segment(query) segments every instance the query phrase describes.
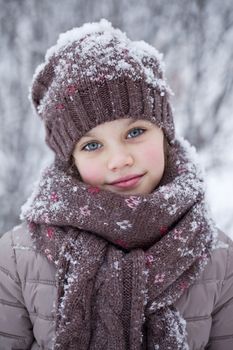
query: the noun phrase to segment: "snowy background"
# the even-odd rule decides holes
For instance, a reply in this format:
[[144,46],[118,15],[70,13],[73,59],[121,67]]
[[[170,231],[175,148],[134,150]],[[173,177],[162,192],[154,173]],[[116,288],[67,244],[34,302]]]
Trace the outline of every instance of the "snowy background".
[[28,99],[28,90],[35,68],[42,62],[46,50],[56,42],[59,33],[83,24],[105,18],[111,21],[113,25],[125,31],[131,39],[147,41],[164,54],[167,80],[175,94],[172,100],[177,128],[178,132],[195,145],[200,155],[200,159],[206,171],[207,196],[212,215],[220,228],[233,238],[233,122],[233,0],[130,0],[55,0],[0,0],[0,167],[0,235],[20,223],[19,216],[20,208],[32,190],[33,184],[38,178],[40,171],[54,157],[44,142],[44,131],[42,123],[32,112]]

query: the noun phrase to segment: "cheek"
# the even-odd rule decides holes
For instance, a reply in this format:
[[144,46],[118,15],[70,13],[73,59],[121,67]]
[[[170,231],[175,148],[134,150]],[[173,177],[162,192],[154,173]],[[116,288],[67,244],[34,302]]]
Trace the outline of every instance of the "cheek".
[[147,145],[149,146],[145,147],[143,154],[143,158],[147,164],[151,165],[152,167],[154,166],[158,167],[160,165],[162,169],[164,166],[164,156],[163,147],[159,145],[160,146],[156,145],[151,144],[153,145]]
[[88,184],[95,185],[101,184],[101,183],[103,179],[103,171],[100,166],[99,166],[94,162],[83,162],[81,161],[78,166],[78,169],[83,181],[84,182]]

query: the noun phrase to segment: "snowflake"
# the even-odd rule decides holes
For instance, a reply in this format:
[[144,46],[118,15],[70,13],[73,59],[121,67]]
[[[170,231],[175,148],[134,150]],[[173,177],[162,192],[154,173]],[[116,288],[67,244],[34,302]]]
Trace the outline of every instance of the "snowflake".
[[120,270],[119,263],[120,262],[116,261],[113,263],[113,265],[116,270]]
[[181,290],[185,290],[189,287],[188,282],[184,281],[182,282],[180,282],[179,286]]
[[175,229],[174,232],[174,239],[177,240],[182,240],[182,231],[178,229]]
[[53,202],[57,202],[58,200],[58,196],[56,192],[52,192],[50,197]]
[[153,263],[154,262],[154,258],[153,255],[146,255],[146,266],[150,267]]
[[51,252],[49,249],[45,249],[45,253],[47,257],[50,261],[52,261],[52,257]]
[[139,197],[135,196],[130,196],[129,198],[125,199],[125,201],[130,208],[133,209],[134,209],[140,204],[141,200]]
[[165,277],[165,273],[158,273],[160,274],[155,275],[154,283],[162,283],[163,282]]
[[54,232],[53,228],[49,227],[47,230],[47,237],[51,239],[54,234]]
[[80,208],[80,214],[83,216],[89,216],[91,212],[90,211],[88,208],[88,205],[85,206]]
[[115,223],[122,229],[125,230],[128,228],[132,227],[132,225],[128,220],[124,220],[120,222]]

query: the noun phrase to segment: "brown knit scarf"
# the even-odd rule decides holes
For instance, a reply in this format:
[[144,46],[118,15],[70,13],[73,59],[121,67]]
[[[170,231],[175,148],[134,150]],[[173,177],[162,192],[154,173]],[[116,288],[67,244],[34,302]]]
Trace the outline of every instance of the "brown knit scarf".
[[208,216],[205,203],[202,175],[194,161],[187,142],[177,140],[170,149],[167,167],[162,184],[149,195],[121,195],[84,184],[73,171],[66,171],[56,163],[46,168],[38,185],[32,196],[22,209],[21,219],[26,219],[37,250],[54,263],[57,267],[56,334],[54,341],[54,349],[67,350],[71,349],[80,350],[130,350],[153,349],[166,350],[187,349],[185,323],[173,304],[192,283],[197,279],[207,262],[213,245],[214,227]]

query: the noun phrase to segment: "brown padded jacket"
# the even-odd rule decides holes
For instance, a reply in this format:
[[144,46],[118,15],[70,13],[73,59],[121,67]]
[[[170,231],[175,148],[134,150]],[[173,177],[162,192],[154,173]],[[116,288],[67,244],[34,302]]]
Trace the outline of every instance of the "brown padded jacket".
[[[4,234],[0,241],[0,350],[23,350],[30,349],[35,350],[39,349],[52,350],[52,339],[54,335],[54,304],[56,296],[55,276],[56,272],[56,267],[41,254],[36,253],[25,223]],[[182,296],[175,305],[187,323],[186,327],[188,336],[188,343],[190,350],[233,350],[233,241],[219,230],[217,247],[212,253],[211,259],[199,278]]]

